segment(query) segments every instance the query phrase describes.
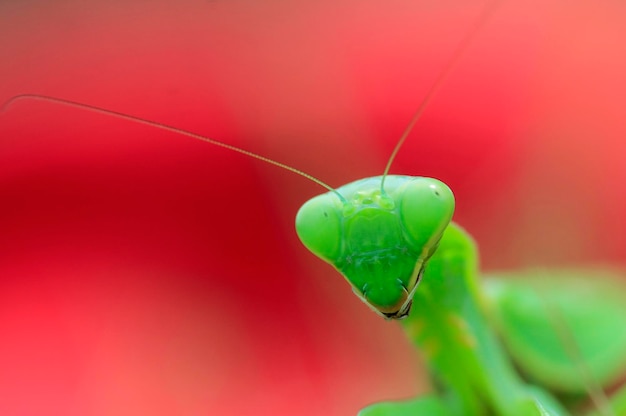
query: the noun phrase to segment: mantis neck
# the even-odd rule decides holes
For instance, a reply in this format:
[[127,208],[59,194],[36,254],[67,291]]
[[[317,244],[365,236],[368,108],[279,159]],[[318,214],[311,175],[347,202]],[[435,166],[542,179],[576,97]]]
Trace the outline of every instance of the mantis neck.
[[507,355],[489,326],[481,306],[479,287],[476,279],[478,263],[476,245],[470,236],[453,222],[444,233],[437,250],[428,262],[419,287],[416,292],[410,316],[402,323],[407,334],[420,349],[424,360],[432,376],[434,383],[455,413],[461,415],[477,415],[494,414],[503,415],[534,414],[532,410],[528,413],[529,406],[534,407],[528,388],[516,373]]

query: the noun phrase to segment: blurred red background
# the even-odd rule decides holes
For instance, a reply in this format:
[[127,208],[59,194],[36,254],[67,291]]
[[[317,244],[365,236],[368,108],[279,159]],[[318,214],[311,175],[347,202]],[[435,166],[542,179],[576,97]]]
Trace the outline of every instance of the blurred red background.
[[[300,177],[201,142],[116,119],[44,103],[22,101],[0,116],[0,413],[4,415],[209,415],[346,415],[373,401],[413,396],[423,388],[416,374],[420,365],[396,324],[382,321],[358,301],[340,276],[305,250],[296,238],[293,223],[298,206],[322,189]],[[392,148],[425,93],[480,12],[482,1],[355,1],[81,1],[0,2],[0,101],[20,93],[40,93],[85,102],[192,130],[290,164],[336,186],[381,172]],[[505,1],[435,97],[393,166],[393,172],[437,177],[447,182],[458,196],[456,220],[476,236],[486,270],[537,265],[625,264],[625,223],[626,77],[626,6],[619,2],[525,1]]]

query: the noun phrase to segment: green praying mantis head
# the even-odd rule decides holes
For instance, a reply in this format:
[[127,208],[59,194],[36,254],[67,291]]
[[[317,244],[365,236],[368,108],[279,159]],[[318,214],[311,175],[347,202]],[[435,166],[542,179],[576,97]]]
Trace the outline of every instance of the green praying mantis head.
[[386,177],[383,188],[383,176],[369,178],[350,183],[333,191],[316,196],[303,205],[296,216],[296,228],[299,238],[310,251],[339,270],[351,285],[355,294],[374,310],[386,318],[403,318],[408,314],[416,287],[425,263],[435,250],[443,232],[452,218],[455,204],[454,197],[449,187],[440,181],[432,178],[391,175]]

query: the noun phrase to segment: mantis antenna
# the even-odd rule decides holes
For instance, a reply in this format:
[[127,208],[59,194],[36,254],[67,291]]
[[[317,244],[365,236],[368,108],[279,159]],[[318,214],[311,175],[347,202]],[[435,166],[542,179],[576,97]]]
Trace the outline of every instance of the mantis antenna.
[[435,94],[441,87],[456,65],[463,54],[472,43],[476,36],[488,21],[499,5],[500,0],[490,0],[484,7],[479,17],[463,38],[449,60],[432,85],[411,119],[400,138],[397,142],[389,158],[383,173],[381,184],[381,192],[384,192],[384,183],[392,164],[396,157],[399,151],[417,122],[420,118]]
[[[60,98],[38,94],[22,94],[12,97],[0,107],[0,114],[6,112],[12,104],[20,100],[35,100],[52,103],[89,111],[145,125],[200,140],[253,158],[278,167],[303,177],[334,193],[343,203],[347,203],[344,197],[332,187],[309,174],[293,167],[232,145],[182,129],[136,116],[130,115],[96,106]],[[416,111],[394,148],[385,167],[381,183],[381,191],[384,192],[384,183],[393,162],[397,154],[434,95],[439,89],[479,31],[487,22],[499,4],[501,0],[491,0],[485,6],[479,18],[457,47],[448,63],[440,73]]]
[[105,115],[125,120],[178,134],[189,137],[242,154],[278,167],[301,176],[317,184],[334,193],[342,202],[346,202],[345,198],[333,188],[327,184],[309,174],[290,166],[235,146],[224,143],[220,141],[185,130],[143,118],[126,114],[120,112],[70,100],[37,94],[20,94],[11,98],[0,107],[0,114],[6,112],[16,101],[23,100],[35,100],[62,105]]

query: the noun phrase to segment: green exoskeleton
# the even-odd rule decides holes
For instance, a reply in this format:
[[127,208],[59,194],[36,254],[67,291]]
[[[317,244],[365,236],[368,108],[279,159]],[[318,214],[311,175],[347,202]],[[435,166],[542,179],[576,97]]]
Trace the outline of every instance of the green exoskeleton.
[[[450,222],[454,208],[454,196],[446,185],[430,177],[388,176],[382,188],[382,176],[364,179],[311,199],[299,210],[295,226],[304,244],[314,253],[337,268],[364,302],[386,318],[405,318],[402,324],[408,336],[419,347],[439,393],[409,402],[377,404],[362,411],[360,415],[562,415],[577,414],[576,406],[558,402],[556,394],[581,395],[589,389],[600,415],[626,415],[626,390],[620,391],[610,403],[599,386],[613,382],[626,368],[626,334],[622,324],[626,315],[626,293],[612,278],[612,273],[599,270],[526,273],[504,279],[490,279],[483,283],[477,281],[477,252],[474,240],[459,226]],[[581,305],[582,294],[591,299],[602,299],[602,307],[593,301]]]
[[382,188],[383,176],[356,181],[342,187],[336,193],[332,192],[315,197],[303,205],[296,218],[296,229],[301,240],[313,253],[335,266],[351,284],[356,295],[375,311],[388,318],[402,318],[407,316],[425,264],[435,250],[443,232],[451,220],[454,209],[454,198],[450,189],[438,180],[424,177],[388,176]]
[[[158,123],[76,102],[38,95],[21,95],[9,100],[2,109],[19,99],[36,99],[80,108],[130,120],[209,142],[297,173],[325,187],[329,191],[306,202],[296,216],[296,230],[305,246],[340,272],[358,297],[375,312],[387,319],[398,319],[408,337],[419,349],[433,383],[433,393],[405,402],[375,404],[361,411],[361,416],[400,416],[417,415],[440,416],[490,415],[511,416],[544,415],[626,415],[626,388],[619,389],[608,399],[603,388],[613,385],[626,369],[626,289],[613,281],[614,273],[603,270],[541,271],[520,273],[478,280],[478,255],[475,242],[461,227],[451,221],[455,205],[453,193],[444,183],[432,178],[389,175],[389,168],[398,151],[432,96],[494,7],[492,2],[456,52],[423,101],[395,148],[382,175],[359,180],[335,189],[294,168],[218,141]],[[583,399],[591,396],[591,404]]]

